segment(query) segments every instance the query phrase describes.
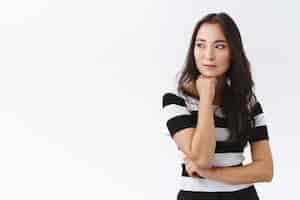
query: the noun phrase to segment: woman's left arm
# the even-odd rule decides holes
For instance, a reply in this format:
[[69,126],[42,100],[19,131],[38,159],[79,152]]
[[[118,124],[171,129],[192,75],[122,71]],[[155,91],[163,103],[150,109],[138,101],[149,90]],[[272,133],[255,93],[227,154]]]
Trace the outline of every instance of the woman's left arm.
[[251,143],[251,147],[252,163],[239,167],[220,167],[205,169],[197,168],[197,174],[200,176],[231,184],[250,184],[258,182],[271,182],[273,178],[273,164],[272,155],[270,147],[268,140],[262,140]]

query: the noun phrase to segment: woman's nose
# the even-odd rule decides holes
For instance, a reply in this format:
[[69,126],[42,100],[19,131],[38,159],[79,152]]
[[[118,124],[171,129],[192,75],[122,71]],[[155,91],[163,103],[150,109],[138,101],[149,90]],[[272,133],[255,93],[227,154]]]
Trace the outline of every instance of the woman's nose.
[[212,48],[206,48],[205,53],[205,58],[209,60],[213,60],[214,58],[214,52]]

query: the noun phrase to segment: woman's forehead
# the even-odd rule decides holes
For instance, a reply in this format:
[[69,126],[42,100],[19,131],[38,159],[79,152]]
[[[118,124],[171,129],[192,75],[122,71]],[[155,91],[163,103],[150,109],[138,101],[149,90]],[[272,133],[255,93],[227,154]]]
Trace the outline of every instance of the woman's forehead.
[[205,23],[199,27],[196,38],[196,40],[202,40],[210,42],[221,41],[226,41],[226,39],[223,32],[222,28],[219,24],[215,23],[213,24]]

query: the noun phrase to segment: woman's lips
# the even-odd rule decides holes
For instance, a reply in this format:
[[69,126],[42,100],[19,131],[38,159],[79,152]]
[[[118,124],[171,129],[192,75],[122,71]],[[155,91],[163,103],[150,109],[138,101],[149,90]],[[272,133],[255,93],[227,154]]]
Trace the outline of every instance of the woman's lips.
[[209,67],[216,67],[216,65],[204,65],[202,66]]

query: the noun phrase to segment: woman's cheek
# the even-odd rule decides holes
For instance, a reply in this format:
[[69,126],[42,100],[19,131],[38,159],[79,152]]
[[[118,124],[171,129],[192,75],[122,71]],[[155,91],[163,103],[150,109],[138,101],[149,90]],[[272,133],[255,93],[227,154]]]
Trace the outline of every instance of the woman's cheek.
[[199,52],[197,51],[194,52],[194,57],[196,64],[196,65],[198,69],[199,70],[200,70],[201,62],[201,56]]
[[221,55],[223,56],[219,56],[219,58],[217,62],[219,65],[220,66],[224,66],[222,67],[227,66],[229,65],[229,57],[226,55]]

